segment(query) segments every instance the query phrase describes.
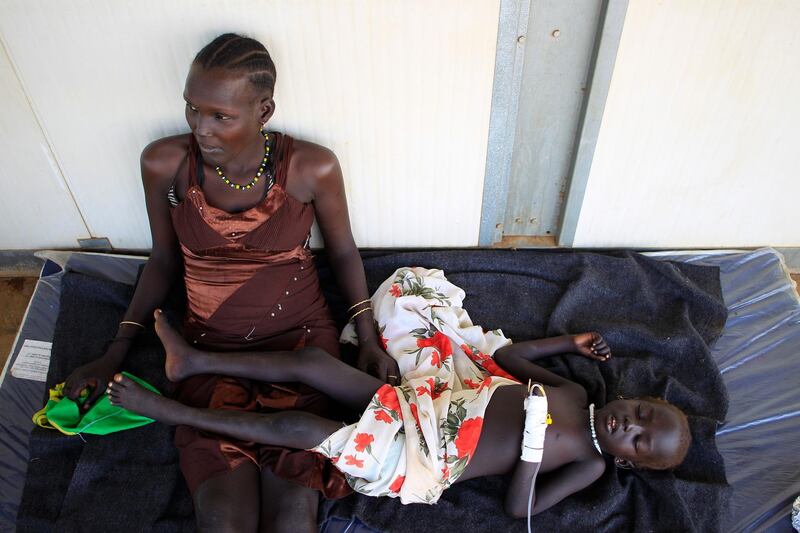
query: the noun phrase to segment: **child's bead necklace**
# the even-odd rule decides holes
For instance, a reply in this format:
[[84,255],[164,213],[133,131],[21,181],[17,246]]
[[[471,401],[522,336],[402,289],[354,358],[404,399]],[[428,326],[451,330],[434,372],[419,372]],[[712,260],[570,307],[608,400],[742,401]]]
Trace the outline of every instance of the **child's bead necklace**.
[[595,426],[594,421],[594,405],[593,403],[589,405],[589,424],[592,440],[594,445],[598,452],[602,455],[602,452],[597,438]]

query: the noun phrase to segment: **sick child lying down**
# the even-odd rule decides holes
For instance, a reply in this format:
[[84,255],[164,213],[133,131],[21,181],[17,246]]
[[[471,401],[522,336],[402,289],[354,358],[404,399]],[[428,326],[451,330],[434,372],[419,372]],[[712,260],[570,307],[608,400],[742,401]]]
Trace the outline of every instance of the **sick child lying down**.
[[387,352],[397,360],[402,377],[400,386],[392,387],[312,347],[290,352],[217,353],[198,350],[187,344],[159,310],[154,325],[166,351],[166,375],[175,382],[197,374],[221,374],[273,382],[299,382],[312,386],[340,403],[363,412],[358,423],[343,427],[341,422],[298,411],[270,413],[239,412],[193,408],[147,391],[120,374],[107,388],[112,403],[165,423],[184,425],[246,441],[312,450],[327,456],[355,491],[372,496],[400,497],[403,503],[435,503],[447,486],[472,478],[514,472],[505,501],[505,512],[514,517],[526,517],[532,491],[532,514],[537,514],[596,481],[606,468],[603,452],[614,457],[615,466],[627,468],[669,469],[683,462],[691,437],[686,416],[676,407],[658,398],[619,399],[596,409],[581,386],[535,365],[537,359],[560,354],[577,354],[603,362],[612,356],[609,348],[598,332],[581,333],[512,344],[499,330],[485,332],[472,324],[462,305],[465,292],[447,281],[441,271],[401,267],[373,295],[372,304]]

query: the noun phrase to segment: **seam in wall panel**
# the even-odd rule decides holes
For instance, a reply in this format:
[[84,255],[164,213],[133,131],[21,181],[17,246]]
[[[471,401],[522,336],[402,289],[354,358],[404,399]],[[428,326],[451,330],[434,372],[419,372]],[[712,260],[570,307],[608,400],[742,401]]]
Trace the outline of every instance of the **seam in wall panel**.
[[88,235],[92,237],[93,233],[72,189],[73,189],[60,162],[49,135],[42,122],[38,113],[35,105],[31,98],[21,77],[19,71],[4,37],[0,32],[0,47],[8,59],[9,64],[19,85],[39,129],[46,143],[42,148],[48,161],[56,176],[60,181],[69,196]]

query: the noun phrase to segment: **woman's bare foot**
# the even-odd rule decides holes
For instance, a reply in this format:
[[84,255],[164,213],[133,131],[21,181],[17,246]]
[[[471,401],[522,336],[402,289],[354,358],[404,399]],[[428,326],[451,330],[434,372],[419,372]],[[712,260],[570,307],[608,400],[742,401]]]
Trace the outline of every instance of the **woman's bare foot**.
[[197,373],[193,363],[197,362],[201,352],[191,347],[185,340],[169,323],[167,318],[161,310],[157,309],[154,313],[155,321],[155,330],[165,349],[166,353],[165,372],[167,377],[170,381],[177,382]]
[[150,391],[142,387],[129,378],[121,374],[116,374],[113,379],[108,385],[107,392],[112,405],[121,407],[139,414],[167,424],[180,424],[178,417],[184,406],[177,402]]

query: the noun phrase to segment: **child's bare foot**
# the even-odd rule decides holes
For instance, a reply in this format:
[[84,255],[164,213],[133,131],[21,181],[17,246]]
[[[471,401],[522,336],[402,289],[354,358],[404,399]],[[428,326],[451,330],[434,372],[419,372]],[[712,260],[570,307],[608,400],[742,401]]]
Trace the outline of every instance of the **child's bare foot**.
[[169,323],[163,312],[159,308],[154,312],[155,322],[155,329],[165,349],[166,353],[165,372],[168,379],[174,382],[180,381],[194,374],[193,361],[199,353],[199,351],[191,347],[185,340]]
[[108,385],[107,392],[112,405],[119,406],[144,416],[169,424],[176,424],[180,422],[176,417],[181,407],[179,403],[152,392],[142,387],[129,378],[121,374],[116,374],[113,379]]

